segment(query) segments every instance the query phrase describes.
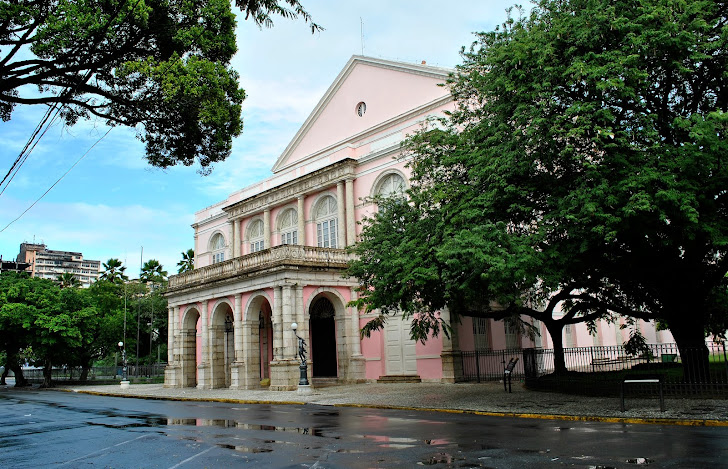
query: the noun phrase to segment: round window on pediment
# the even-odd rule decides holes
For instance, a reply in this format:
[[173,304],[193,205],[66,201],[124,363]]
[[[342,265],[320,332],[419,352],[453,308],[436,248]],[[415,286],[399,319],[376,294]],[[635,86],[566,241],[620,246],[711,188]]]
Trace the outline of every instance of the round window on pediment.
[[356,112],[359,117],[363,117],[363,116],[366,112],[366,103],[362,102],[359,102],[356,107]]

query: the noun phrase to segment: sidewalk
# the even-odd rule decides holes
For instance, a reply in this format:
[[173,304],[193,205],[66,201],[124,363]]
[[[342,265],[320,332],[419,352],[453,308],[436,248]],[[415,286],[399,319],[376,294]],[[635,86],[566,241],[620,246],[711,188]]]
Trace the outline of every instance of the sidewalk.
[[125,390],[116,385],[92,386],[60,386],[54,389],[65,391],[153,399],[188,400],[253,403],[312,404],[335,406],[352,406],[382,408],[415,409],[535,418],[553,418],[571,420],[587,420],[632,423],[656,423],[689,425],[728,426],[728,399],[693,399],[665,398],[665,412],[659,412],[659,399],[626,398],[626,412],[621,412],[619,398],[589,397],[526,390],[515,382],[512,393],[505,393],[501,382],[451,384],[429,383],[366,384],[329,386],[314,389],[308,396],[294,391],[286,391],[174,388],[166,388],[159,384],[133,384]]

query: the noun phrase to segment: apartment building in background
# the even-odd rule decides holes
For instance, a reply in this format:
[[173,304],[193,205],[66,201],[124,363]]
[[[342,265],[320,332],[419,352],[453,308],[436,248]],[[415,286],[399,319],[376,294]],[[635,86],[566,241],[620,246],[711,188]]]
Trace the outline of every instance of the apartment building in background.
[[64,273],[71,273],[77,277],[84,288],[99,279],[101,261],[84,259],[83,254],[79,252],[52,250],[47,249],[46,244],[20,243],[20,252],[16,258],[17,262],[30,264],[26,271],[31,272],[31,276],[53,280],[57,280],[58,276]]

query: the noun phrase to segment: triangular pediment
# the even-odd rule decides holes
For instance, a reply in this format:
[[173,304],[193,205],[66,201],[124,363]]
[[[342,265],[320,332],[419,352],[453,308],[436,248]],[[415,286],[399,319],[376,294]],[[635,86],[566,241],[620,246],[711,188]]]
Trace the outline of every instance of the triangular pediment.
[[312,162],[327,149],[338,146],[346,145],[369,131],[373,131],[430,105],[449,98],[448,88],[437,85],[444,83],[450,70],[426,65],[410,64],[360,56],[353,56],[327,91],[274,165],[273,172],[278,172],[305,162]]

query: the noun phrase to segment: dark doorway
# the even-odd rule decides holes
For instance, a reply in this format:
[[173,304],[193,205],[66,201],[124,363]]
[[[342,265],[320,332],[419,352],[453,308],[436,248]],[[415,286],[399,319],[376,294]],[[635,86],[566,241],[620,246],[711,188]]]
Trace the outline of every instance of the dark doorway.
[[335,332],[335,312],[333,304],[327,298],[321,297],[312,304],[310,317],[311,345],[312,377],[337,377],[336,339]]

